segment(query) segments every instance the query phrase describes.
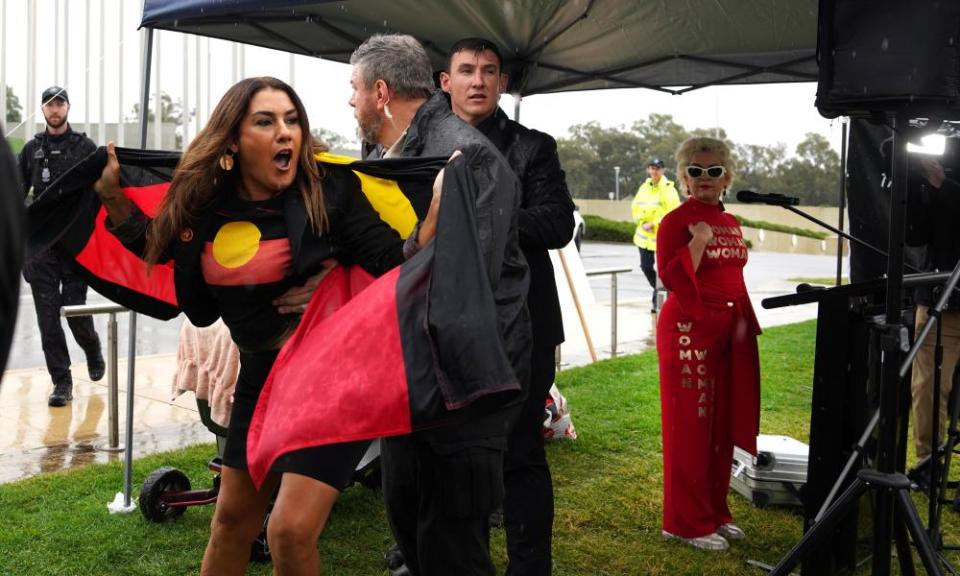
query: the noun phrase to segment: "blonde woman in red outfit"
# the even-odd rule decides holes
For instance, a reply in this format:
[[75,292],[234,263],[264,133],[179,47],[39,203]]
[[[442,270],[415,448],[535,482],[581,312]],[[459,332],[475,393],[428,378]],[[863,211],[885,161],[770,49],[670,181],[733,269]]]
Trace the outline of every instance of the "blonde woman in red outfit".
[[744,532],[734,523],[727,502],[733,444],[755,453],[759,419],[759,369],[756,336],[761,333],[744,284],[743,269],[747,261],[747,251],[737,219],[725,212],[721,199],[731,185],[735,170],[728,145],[713,138],[691,138],[682,144],[676,155],[685,201],[662,220],[657,237],[657,268],[670,294],[659,317],[657,336],[661,392],[664,475],[663,537],[678,539],[697,548],[722,551],[729,547],[728,539],[744,539]]

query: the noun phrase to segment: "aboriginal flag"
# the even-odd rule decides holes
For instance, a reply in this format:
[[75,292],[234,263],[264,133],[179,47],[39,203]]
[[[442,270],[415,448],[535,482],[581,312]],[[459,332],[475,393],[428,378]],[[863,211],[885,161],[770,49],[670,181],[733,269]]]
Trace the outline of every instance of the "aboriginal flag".
[[[75,261],[77,273],[97,292],[112,301],[143,314],[163,320],[173,319],[179,312],[173,281],[173,262],[157,265],[149,269],[137,255],[124,248],[118,239],[105,228],[106,213],[92,189],[106,162],[106,149],[102,147],[54,181],[28,209],[30,244],[40,249],[53,248]],[[362,161],[321,152],[317,157],[319,164],[350,165],[368,199],[384,221],[406,238],[429,206],[433,179],[444,163],[444,159]],[[167,189],[181,155],[175,152],[119,148],[115,149],[121,166],[121,185],[123,192],[148,216],[154,216]]]
[[[479,149],[467,147],[463,155],[446,164],[437,233],[434,240],[403,264],[373,282],[358,295],[338,307],[355,290],[356,274],[344,270],[330,274],[315,294],[298,329],[280,352],[258,402],[248,433],[247,460],[251,477],[259,486],[276,459],[289,451],[320,445],[398,435],[455,422],[491,410],[513,399],[522,389],[503,345],[491,279],[500,263],[485,260],[478,232],[477,196],[481,187],[470,167],[478,162]],[[497,205],[494,212],[509,221],[511,209]]]
[[[503,262],[482,253],[478,219],[496,220],[484,241],[502,258],[506,229],[514,208],[507,193],[484,217],[477,214],[477,195],[491,182],[478,183],[471,167],[485,161],[479,149],[468,147],[453,161],[435,158],[362,161],[322,154],[317,157],[319,163],[349,165],[360,181],[361,188],[382,219],[406,238],[429,206],[435,175],[446,164],[438,230],[434,240],[408,261],[376,280],[358,267],[337,267],[321,282],[295,333],[282,349],[261,394],[248,437],[248,466],[258,485],[279,455],[305,447],[410,433],[415,430],[436,427],[494,409],[516,397],[521,388],[503,344],[492,285]],[[131,309],[159,318],[171,318],[179,312],[174,291],[172,266],[148,267],[105,229],[105,213],[91,187],[107,161],[104,148],[73,169],[70,184],[54,183],[32,206],[31,220],[44,223],[42,240],[73,257],[86,281],[101,294]],[[123,192],[147,215],[155,214],[179,159],[179,154],[117,148]]]
[[[108,299],[138,312],[164,320],[171,319],[179,314],[173,283],[173,263],[155,266],[148,271],[146,264],[136,255],[127,250],[105,227],[106,214],[92,187],[106,163],[106,149],[101,147],[93,154],[66,172],[54,182],[28,208],[30,244],[41,249],[54,248],[74,261],[76,271],[90,287]],[[116,148],[121,167],[121,184],[124,193],[148,216],[153,216],[168,186],[179,157],[177,153]]]

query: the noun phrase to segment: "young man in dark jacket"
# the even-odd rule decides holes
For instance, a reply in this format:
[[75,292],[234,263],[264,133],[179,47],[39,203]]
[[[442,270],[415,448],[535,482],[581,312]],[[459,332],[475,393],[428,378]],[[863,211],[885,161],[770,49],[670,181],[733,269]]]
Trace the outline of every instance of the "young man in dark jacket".
[[[529,279],[527,265],[519,247],[517,220],[520,197],[519,184],[504,158],[483,135],[452,113],[443,92],[434,91],[431,64],[422,46],[411,35],[373,35],[351,55],[353,93],[350,102],[365,142],[377,144],[382,157],[450,157],[456,150],[477,149],[477,160],[471,164],[471,176],[476,184],[477,235],[494,296],[502,345],[518,380],[526,386],[531,334],[526,302]],[[488,550],[490,513],[500,506],[503,496],[503,460],[509,432],[522,406],[519,398],[511,404],[454,424],[382,441],[383,488],[388,520],[413,576],[484,576],[496,574]],[[434,233],[423,226],[413,232],[405,249],[410,255]]]
[[547,250],[563,248],[572,238],[574,207],[557,154],[556,142],[551,136],[525,127],[509,118],[498,105],[499,95],[505,91],[508,78],[501,70],[502,60],[498,47],[487,39],[466,38],[455,43],[448,54],[447,69],[440,74],[441,89],[449,95],[452,111],[485,135],[505,156],[521,183],[522,195],[519,217],[520,245],[530,267],[531,278],[528,302],[533,330],[533,343],[530,368],[530,390],[519,420],[510,435],[504,470],[505,494],[504,509],[509,561],[507,576],[549,575],[551,571],[551,547],[553,512],[553,490],[543,440],[544,400],[555,378],[555,347],[564,341],[562,318],[553,269]]

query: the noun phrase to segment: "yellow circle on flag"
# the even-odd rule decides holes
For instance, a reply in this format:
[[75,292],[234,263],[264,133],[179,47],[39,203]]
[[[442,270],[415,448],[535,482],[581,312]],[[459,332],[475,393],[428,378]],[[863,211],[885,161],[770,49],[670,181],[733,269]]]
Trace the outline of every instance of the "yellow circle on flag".
[[261,232],[253,223],[246,221],[239,222],[230,222],[221,227],[213,240],[212,252],[214,259],[217,263],[226,268],[239,268],[254,258],[259,248]]

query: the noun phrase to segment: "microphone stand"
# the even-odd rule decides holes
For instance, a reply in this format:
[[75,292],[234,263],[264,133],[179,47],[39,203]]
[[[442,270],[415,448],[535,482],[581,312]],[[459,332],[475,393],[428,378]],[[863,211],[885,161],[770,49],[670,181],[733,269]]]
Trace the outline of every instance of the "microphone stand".
[[[767,204],[779,206],[800,216],[836,234],[841,237],[870,250],[886,259],[888,258],[888,253],[881,249],[863,240],[849,234],[833,226],[790,205],[782,204]],[[904,267],[908,268],[915,273],[921,273],[922,271],[908,264],[904,263]],[[761,202],[750,202],[743,204],[763,203]]]
[[[788,576],[793,568],[810,553],[812,547],[831,532],[840,520],[846,516],[864,494],[871,493],[874,499],[872,575],[887,576],[891,573],[891,536],[895,540],[902,574],[915,574],[908,533],[912,539],[926,573],[933,576],[941,576],[940,561],[932,541],[925,529],[910,496],[910,480],[900,471],[898,433],[900,384],[919,345],[905,347],[906,327],[900,324],[903,280],[903,239],[907,193],[907,167],[906,146],[899,134],[894,140],[893,179],[889,219],[889,254],[887,263],[884,332],[881,336],[880,405],[875,417],[879,423],[878,455],[875,469],[862,469],[847,489],[825,510],[820,518],[770,572],[768,576]],[[908,111],[898,111],[892,118],[895,132],[908,124]],[[923,328],[921,337],[926,337],[936,322],[934,315]],[[954,286],[960,278],[960,265],[950,275]],[[809,219],[816,221],[797,210],[790,209]],[[901,363],[901,353],[909,353]],[[951,294],[949,289],[944,291],[944,296]]]

